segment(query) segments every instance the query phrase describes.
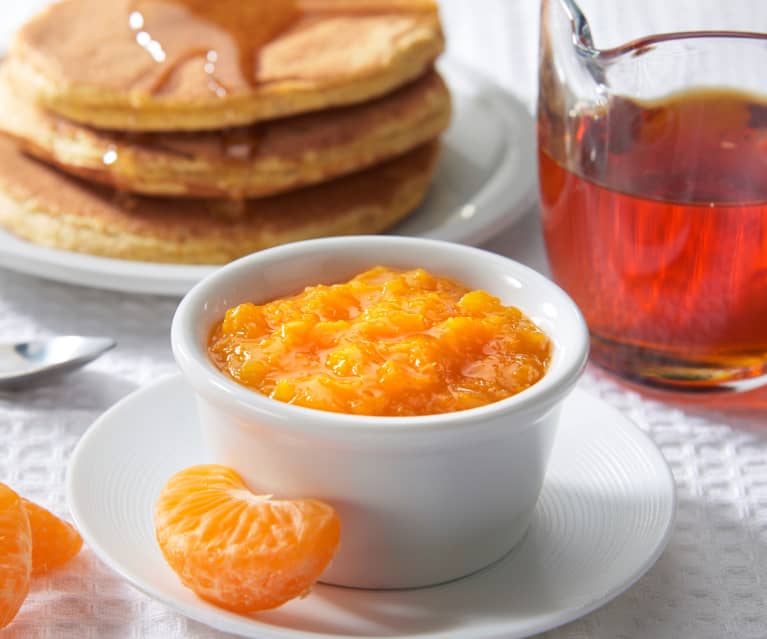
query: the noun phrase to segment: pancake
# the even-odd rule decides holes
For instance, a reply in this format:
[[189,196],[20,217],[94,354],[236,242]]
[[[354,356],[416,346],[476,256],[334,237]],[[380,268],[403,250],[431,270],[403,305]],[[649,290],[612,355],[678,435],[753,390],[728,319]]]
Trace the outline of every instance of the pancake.
[[125,194],[66,175],[24,154],[13,140],[0,135],[0,225],[21,238],[44,246],[128,260],[202,264],[221,264],[254,251],[287,242],[323,236],[380,232],[390,227],[417,207],[426,193],[438,156],[439,144],[433,141],[397,158],[358,173],[323,184],[268,198],[237,201],[208,199],[167,199]]
[[299,6],[289,2],[244,2],[233,0],[63,0],[48,7],[18,30],[11,47],[8,71],[19,92],[65,118],[100,128],[137,131],[221,129],[330,107],[363,102],[385,94],[424,74],[445,47],[438,15],[433,2],[406,3],[401,0],[367,0],[356,4],[334,0],[307,0]]
[[166,196],[223,197],[252,197],[273,194],[360,170],[410,150],[436,137],[449,124],[450,100],[447,88],[437,73],[432,71],[410,84],[372,102],[257,124],[242,128],[211,132],[172,132],[129,134],[99,130],[77,124],[45,111],[15,96],[7,82],[0,81],[0,129],[17,138],[26,151],[73,174],[133,192]]

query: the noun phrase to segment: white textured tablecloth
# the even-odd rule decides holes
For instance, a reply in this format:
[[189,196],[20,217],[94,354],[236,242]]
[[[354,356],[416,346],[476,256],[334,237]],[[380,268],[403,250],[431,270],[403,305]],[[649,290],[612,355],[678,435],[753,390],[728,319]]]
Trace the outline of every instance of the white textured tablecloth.
[[[671,466],[678,486],[679,507],[675,531],[666,552],[644,578],[612,603],[578,621],[543,635],[551,639],[767,639],[767,392],[761,391],[735,397],[669,401],[668,396],[640,394],[591,369],[580,384],[628,415],[656,441]],[[175,369],[169,347],[169,324],[177,300],[147,296],[131,296],[52,283],[0,270],[0,340],[73,333],[113,335],[120,340],[117,348],[86,368],[50,386],[23,392],[0,392],[0,480],[65,517],[64,482],[67,460],[79,437],[104,410],[131,391]],[[70,565],[34,582],[32,592],[14,623],[0,635],[9,639],[66,638],[190,638],[221,639],[224,635],[187,620],[135,590],[112,573],[86,548]],[[481,68],[532,105],[534,98],[538,7],[534,0],[444,0],[443,11],[451,53]],[[546,269],[535,211],[489,246],[540,269]],[[0,5],[1,39],[35,3],[11,2]]]

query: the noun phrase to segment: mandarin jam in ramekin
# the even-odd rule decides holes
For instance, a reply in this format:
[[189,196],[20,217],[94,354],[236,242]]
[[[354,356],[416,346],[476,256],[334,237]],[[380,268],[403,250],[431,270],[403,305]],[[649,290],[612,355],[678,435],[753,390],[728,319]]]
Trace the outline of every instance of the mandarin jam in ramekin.
[[325,411],[374,416],[412,416],[445,413],[478,407],[515,395],[538,381],[546,372],[553,348],[548,337],[517,308],[503,305],[499,299],[482,290],[473,290],[451,279],[435,276],[422,269],[401,271],[379,266],[363,272],[342,284],[310,286],[301,293],[262,304],[243,303],[228,310],[223,320],[214,327],[209,340],[209,355],[220,370],[239,383],[276,400]]

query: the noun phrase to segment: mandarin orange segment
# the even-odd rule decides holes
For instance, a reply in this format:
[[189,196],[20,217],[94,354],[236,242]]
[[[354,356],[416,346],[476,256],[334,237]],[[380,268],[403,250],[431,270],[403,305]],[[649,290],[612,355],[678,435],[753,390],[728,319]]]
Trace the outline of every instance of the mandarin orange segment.
[[155,524],[157,540],[165,558],[184,584],[205,600],[236,612],[251,612],[273,608],[307,592],[334,556],[340,537],[340,520],[332,507],[320,501],[310,499],[292,500],[276,500],[252,493],[233,469],[217,465],[199,465],[179,472],[170,479],[161,492],[155,508]]
[[6,485],[0,483],[0,628],[5,627],[13,620],[29,591],[32,560],[32,539],[28,517],[20,497]]
[[36,575],[45,573],[63,564],[76,555],[82,547],[82,538],[73,526],[42,507],[23,498],[23,504],[29,519],[32,539],[32,574]]

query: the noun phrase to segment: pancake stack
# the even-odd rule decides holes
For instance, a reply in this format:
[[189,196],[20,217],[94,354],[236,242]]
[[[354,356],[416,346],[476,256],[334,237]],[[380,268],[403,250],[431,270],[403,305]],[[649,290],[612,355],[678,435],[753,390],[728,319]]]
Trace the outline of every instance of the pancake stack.
[[450,96],[433,63],[444,47],[437,10],[428,0],[61,0],[31,20],[18,31],[0,73],[0,155],[0,225],[24,239],[46,246],[124,259],[159,262],[219,264],[251,252],[290,241],[320,236],[384,231],[416,208],[425,195],[437,161],[440,134],[450,122]]

